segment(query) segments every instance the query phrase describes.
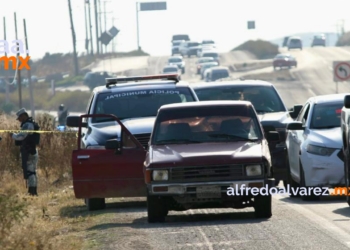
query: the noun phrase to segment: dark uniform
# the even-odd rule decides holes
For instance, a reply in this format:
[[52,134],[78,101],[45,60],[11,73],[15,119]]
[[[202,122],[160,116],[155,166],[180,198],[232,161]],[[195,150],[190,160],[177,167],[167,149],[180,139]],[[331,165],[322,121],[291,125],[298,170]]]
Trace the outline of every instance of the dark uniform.
[[[28,193],[31,195],[37,195],[37,176],[36,172],[38,159],[38,152],[36,148],[36,141],[33,132],[25,132],[26,129],[31,131],[35,130],[34,120],[29,116],[25,121],[22,121],[21,126],[21,133],[13,134],[12,137],[16,142],[17,145],[20,145],[23,173],[24,173],[24,177],[27,181],[28,185]],[[21,114],[25,114],[27,113],[25,109],[20,109],[17,113],[18,118]]]

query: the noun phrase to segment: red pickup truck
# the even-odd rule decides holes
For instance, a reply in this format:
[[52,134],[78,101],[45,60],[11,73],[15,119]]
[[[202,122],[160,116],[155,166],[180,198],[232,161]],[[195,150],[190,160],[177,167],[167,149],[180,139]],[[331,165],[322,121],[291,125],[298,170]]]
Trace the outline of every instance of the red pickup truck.
[[[274,131],[265,134],[256,112],[252,104],[246,101],[204,101],[193,103],[171,104],[162,106],[157,115],[144,165],[144,173],[147,186],[148,222],[163,222],[166,216],[170,210],[181,211],[197,208],[221,208],[230,207],[235,208],[254,207],[256,216],[262,218],[268,218],[272,216],[272,206],[271,193],[266,191],[275,186],[271,171],[271,158],[267,138],[272,142],[276,142],[280,140],[278,132]],[[253,192],[254,188],[258,191],[264,188],[265,194]],[[233,188],[237,195],[232,195],[230,188]],[[244,192],[237,194],[243,188]]]

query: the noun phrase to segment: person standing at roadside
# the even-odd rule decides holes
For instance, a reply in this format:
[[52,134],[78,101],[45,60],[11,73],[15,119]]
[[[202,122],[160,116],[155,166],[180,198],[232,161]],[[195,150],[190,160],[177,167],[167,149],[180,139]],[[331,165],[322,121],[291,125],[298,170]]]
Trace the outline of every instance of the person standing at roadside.
[[20,145],[20,147],[24,177],[27,181],[28,187],[28,193],[33,196],[37,196],[37,176],[36,172],[38,159],[38,152],[36,147],[39,142],[40,138],[38,133],[28,132],[24,132],[27,130],[32,131],[39,130],[39,126],[28,114],[26,110],[23,108],[16,113],[17,119],[21,124],[21,132],[12,134],[12,138],[16,141],[16,145]]

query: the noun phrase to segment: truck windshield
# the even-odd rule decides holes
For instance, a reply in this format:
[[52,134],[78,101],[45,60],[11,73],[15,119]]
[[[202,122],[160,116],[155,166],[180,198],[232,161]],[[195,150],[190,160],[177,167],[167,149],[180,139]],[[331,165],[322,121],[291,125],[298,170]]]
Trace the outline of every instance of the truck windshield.
[[277,92],[273,87],[267,86],[244,86],[241,85],[237,86],[216,86],[194,89],[200,101],[219,100],[243,100],[250,101],[254,106],[258,114],[259,113],[284,112],[287,111],[280,97]]
[[177,144],[213,142],[246,141],[254,141],[262,139],[262,134],[256,114],[250,106],[241,105],[237,106],[217,106],[195,107],[172,109],[160,111],[155,124],[152,140],[152,145]]
[[[195,100],[189,88],[184,87],[170,88],[156,88],[139,89],[134,91],[123,91],[112,93],[102,93],[98,95],[93,112],[95,114],[111,114],[116,116],[120,119],[136,118],[143,117],[151,117],[156,116],[159,108],[163,105],[174,103],[189,102],[195,101]],[[92,119],[92,122],[104,122],[114,120],[110,118],[98,117]]]
[[325,104],[315,104],[312,116],[311,124],[310,128],[313,129],[326,129],[340,127],[341,121],[341,112],[343,105],[343,101],[335,104],[323,103]]

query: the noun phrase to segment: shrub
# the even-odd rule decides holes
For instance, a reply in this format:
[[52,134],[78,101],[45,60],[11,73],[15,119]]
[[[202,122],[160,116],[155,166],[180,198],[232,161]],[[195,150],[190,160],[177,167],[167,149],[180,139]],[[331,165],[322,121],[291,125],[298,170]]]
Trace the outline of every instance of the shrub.
[[234,51],[240,50],[244,51],[248,51],[255,55],[258,59],[268,59],[272,58],[278,54],[279,52],[278,45],[273,44],[267,41],[259,40],[250,40],[246,42],[231,50]]
[[341,36],[340,37],[337,42],[336,45],[337,46],[350,46],[350,32],[347,32],[345,33]]
[[83,80],[83,76],[71,76],[69,77],[62,79],[64,80],[59,81],[56,83],[54,84],[59,87],[65,86],[69,86],[74,85],[78,82],[84,81]]

